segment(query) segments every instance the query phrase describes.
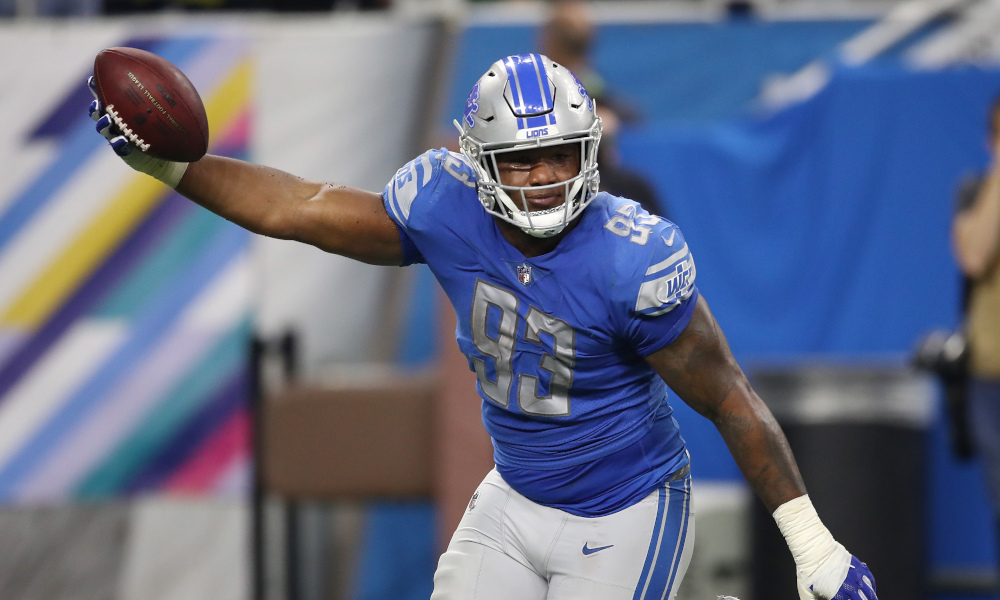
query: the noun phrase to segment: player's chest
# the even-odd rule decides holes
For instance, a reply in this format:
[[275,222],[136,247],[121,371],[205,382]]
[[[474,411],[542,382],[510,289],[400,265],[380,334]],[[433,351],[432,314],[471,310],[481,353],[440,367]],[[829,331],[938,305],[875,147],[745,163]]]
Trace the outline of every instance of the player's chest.
[[457,300],[460,325],[476,348],[492,347],[493,353],[500,351],[516,360],[525,355],[549,355],[566,364],[574,364],[589,357],[607,355],[615,350],[614,320],[607,308],[607,303],[594,291],[583,273],[543,268],[528,261],[500,260],[485,263],[467,271],[457,284]]

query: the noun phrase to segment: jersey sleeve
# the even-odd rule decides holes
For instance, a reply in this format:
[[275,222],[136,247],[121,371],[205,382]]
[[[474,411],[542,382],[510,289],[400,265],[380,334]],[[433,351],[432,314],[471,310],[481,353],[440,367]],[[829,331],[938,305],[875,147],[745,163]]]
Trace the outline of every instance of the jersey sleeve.
[[[425,263],[426,259],[420,248],[420,239],[426,239],[434,219],[431,215],[435,205],[443,197],[448,196],[455,186],[475,188],[473,172],[460,155],[442,149],[427,151],[399,169],[386,186],[382,194],[383,203],[391,219],[397,224],[403,249],[403,266],[415,263]],[[442,180],[442,172],[451,175]]]
[[[699,294],[695,284],[696,272],[694,260],[685,238],[679,228],[671,222],[649,216],[641,209],[637,209],[631,226],[632,240],[637,237],[634,232],[639,231],[647,243],[640,245],[625,245],[630,252],[624,257],[628,264],[624,269],[629,284],[622,287],[618,294],[619,314],[624,314],[623,334],[630,347],[641,356],[646,356],[664,347],[676,339],[690,321]],[[649,233],[641,232],[643,227],[650,229]]]
[[387,184],[382,194],[383,203],[389,216],[397,225],[403,252],[402,266],[426,262],[408,232],[408,227],[412,208],[421,190],[429,184],[435,173],[430,158],[431,152],[427,152],[401,167]]

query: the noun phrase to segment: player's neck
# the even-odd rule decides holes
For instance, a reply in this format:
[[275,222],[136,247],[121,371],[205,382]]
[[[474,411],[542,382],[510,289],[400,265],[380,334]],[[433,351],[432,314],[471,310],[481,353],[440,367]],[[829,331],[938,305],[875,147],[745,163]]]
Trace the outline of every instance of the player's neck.
[[562,232],[554,236],[546,238],[535,237],[525,233],[517,227],[497,218],[495,221],[503,237],[526,258],[534,258],[548,253],[555,249],[559,243],[578,223],[579,219],[572,220]]

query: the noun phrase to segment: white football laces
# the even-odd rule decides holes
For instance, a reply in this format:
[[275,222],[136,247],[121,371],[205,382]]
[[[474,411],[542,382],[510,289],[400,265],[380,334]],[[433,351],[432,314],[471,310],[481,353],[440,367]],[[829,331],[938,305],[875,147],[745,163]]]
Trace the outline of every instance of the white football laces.
[[147,152],[151,145],[147,143],[134,132],[125,122],[114,109],[114,104],[109,104],[104,110],[111,118],[124,137],[131,143],[138,147],[143,152]]

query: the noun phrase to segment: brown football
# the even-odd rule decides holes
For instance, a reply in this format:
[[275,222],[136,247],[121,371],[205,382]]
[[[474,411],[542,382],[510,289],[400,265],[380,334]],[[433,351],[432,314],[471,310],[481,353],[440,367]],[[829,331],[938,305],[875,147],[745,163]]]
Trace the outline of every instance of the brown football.
[[115,47],[99,51],[94,64],[94,82],[98,98],[123,134],[144,151],[156,157],[176,161],[189,162],[197,160],[206,154],[209,140],[208,120],[203,103],[197,91],[188,79],[177,67],[158,55],[142,50],[126,47]]

